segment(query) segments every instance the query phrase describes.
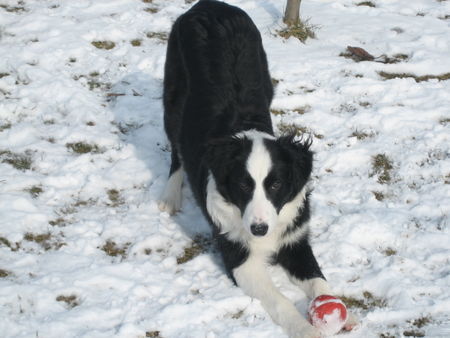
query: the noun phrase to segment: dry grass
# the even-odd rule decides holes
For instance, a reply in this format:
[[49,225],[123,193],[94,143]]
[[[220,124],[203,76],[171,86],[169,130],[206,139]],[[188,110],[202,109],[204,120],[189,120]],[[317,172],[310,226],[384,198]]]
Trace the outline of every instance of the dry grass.
[[299,23],[292,25],[276,31],[278,35],[285,39],[292,37],[294,37],[304,43],[308,38],[316,38],[315,31],[318,27],[310,24],[308,20],[303,21],[299,21]]
[[119,191],[115,189],[108,189],[107,192],[108,197],[111,203],[107,204],[112,207],[116,207],[123,204],[124,203],[124,199],[121,196]]
[[358,6],[365,6],[375,8],[376,6],[373,2],[369,1],[365,1],[355,4]]
[[177,257],[177,264],[183,264],[193,259],[199,255],[207,251],[211,244],[211,240],[208,238],[201,235],[197,235],[192,242],[191,245],[185,248],[183,253],[181,256]]
[[27,232],[24,236],[24,240],[29,242],[33,242],[39,245],[46,251],[53,250],[57,250],[59,249],[66,244],[58,239],[54,238],[50,232],[38,234]]
[[107,240],[103,246],[100,249],[104,251],[108,256],[114,257],[118,257],[120,256],[124,260],[127,256],[127,251],[129,247],[132,243],[128,242],[120,246],[113,241],[111,240]]
[[98,154],[104,152],[104,151],[100,149],[100,147],[94,144],[91,144],[83,142],[76,142],[74,143],[67,143],[66,146],[69,150],[76,154],[84,154],[89,153]]
[[90,43],[95,47],[99,49],[110,50],[114,48],[116,46],[114,42],[110,41],[94,41]]
[[33,199],[34,198],[40,197],[39,196],[42,192],[43,194],[43,190],[41,186],[33,186],[25,190],[28,192],[29,192]]
[[30,170],[32,165],[32,161],[31,154],[30,152],[20,153],[14,153],[10,151],[4,151],[0,150],[0,156],[1,162],[9,164],[15,168],[16,169],[22,171]]
[[373,171],[371,175],[370,176],[378,175],[378,182],[381,184],[386,184],[390,183],[392,179],[391,174],[391,172],[393,168],[393,163],[391,159],[384,154],[378,154],[372,157],[372,163]]
[[371,293],[366,290],[363,294],[363,298],[350,297],[342,296],[339,297],[345,304],[348,308],[359,308],[364,310],[368,310],[374,308],[382,308],[387,306],[386,300],[381,298],[376,297]]
[[71,309],[79,305],[80,303],[76,295],[70,295],[66,296],[62,295],[60,295],[56,297],[56,301],[66,303],[67,308]]
[[169,37],[169,33],[165,32],[147,32],[146,34],[147,38],[153,39],[157,39],[163,41],[167,41]]
[[400,79],[411,78],[415,80],[415,81],[419,83],[424,81],[435,80],[441,81],[450,80],[450,73],[446,73],[438,75],[427,75],[419,76],[414,74],[408,73],[392,73],[381,71],[377,73],[385,80]]

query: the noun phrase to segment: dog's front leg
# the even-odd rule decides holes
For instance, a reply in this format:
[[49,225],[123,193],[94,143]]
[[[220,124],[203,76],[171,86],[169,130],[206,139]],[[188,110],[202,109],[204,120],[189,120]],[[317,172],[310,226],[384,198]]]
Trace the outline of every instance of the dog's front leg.
[[244,263],[233,270],[233,275],[239,287],[248,295],[260,300],[262,305],[274,321],[284,329],[291,338],[312,338],[321,337],[319,331],[311,325],[308,322],[297,310],[293,304],[283,295],[277,289],[273,283],[269,275],[266,267],[264,258],[250,255]]
[[[292,283],[299,286],[311,300],[321,295],[334,295],[328,283],[325,279],[321,271],[306,237],[298,242],[282,248],[277,255],[277,261],[286,271]],[[345,324],[344,329],[348,331],[353,329],[359,322],[357,317],[353,313],[349,313]]]

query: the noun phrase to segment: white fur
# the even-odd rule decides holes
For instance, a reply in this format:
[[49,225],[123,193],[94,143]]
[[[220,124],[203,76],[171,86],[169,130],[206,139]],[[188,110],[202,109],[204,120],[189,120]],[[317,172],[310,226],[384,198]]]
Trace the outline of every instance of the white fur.
[[183,180],[183,171],[181,167],[170,176],[163,192],[158,203],[158,206],[161,211],[165,211],[172,215],[176,213],[181,207],[182,196],[181,192]]
[[321,336],[318,330],[308,323],[306,319],[298,312],[296,308],[274,285],[270,277],[266,268],[266,257],[265,253],[254,248],[247,260],[241,265],[233,270],[233,275],[240,288],[248,295],[261,301],[262,306],[269,314],[275,323],[281,326],[291,338],[312,338]]
[[[320,332],[314,327],[300,314],[296,308],[274,285],[267,270],[267,264],[272,254],[278,250],[281,246],[296,242],[307,233],[309,225],[305,224],[284,236],[287,227],[291,225],[297,216],[299,209],[303,208],[308,188],[304,187],[293,200],[285,204],[277,215],[275,208],[265,195],[263,183],[271,169],[272,163],[270,155],[264,145],[264,139],[274,139],[271,135],[252,130],[238,134],[237,137],[246,137],[253,141],[252,149],[247,162],[247,170],[255,182],[255,190],[252,198],[242,216],[238,207],[226,201],[217,189],[216,183],[213,176],[209,174],[207,186],[207,210],[213,221],[230,240],[242,243],[249,249],[249,256],[244,263],[232,271],[234,278],[241,289],[248,295],[258,299],[274,321],[282,327],[290,337],[306,338],[321,337]],[[310,298],[314,298],[322,294],[331,294],[330,288],[325,280],[317,278],[307,281],[301,281],[291,276],[291,281],[303,289]],[[269,225],[269,232],[264,236],[258,237],[251,234],[250,227],[251,223],[265,223]]]
[[295,285],[299,286],[306,294],[310,299],[314,299],[321,295],[332,295],[331,289],[327,281],[322,278],[314,278],[307,280],[302,281],[292,276],[289,276],[291,282]]
[[253,143],[252,148],[247,161],[247,170],[255,183],[252,199],[248,204],[244,212],[243,219],[243,224],[246,230],[251,234],[250,227],[253,224],[257,224],[264,223],[268,225],[268,230],[267,235],[273,231],[277,224],[277,212],[273,204],[267,198],[263,184],[265,179],[269,173],[272,166],[272,161],[269,153],[263,142],[264,138],[261,134],[251,135]]

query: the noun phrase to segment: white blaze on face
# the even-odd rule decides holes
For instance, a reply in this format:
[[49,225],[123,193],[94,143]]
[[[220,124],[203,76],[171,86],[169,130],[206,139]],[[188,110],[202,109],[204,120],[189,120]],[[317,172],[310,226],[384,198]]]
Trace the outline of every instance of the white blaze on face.
[[269,173],[272,166],[272,161],[269,153],[264,144],[263,139],[260,135],[256,135],[250,139],[252,139],[253,143],[251,152],[247,161],[247,170],[254,181],[255,185],[252,198],[244,211],[243,220],[243,225],[250,234],[251,232],[250,228],[252,224],[259,224],[264,223],[268,225],[268,234],[273,230],[277,222],[277,213],[275,208],[271,202],[267,198],[263,184],[265,179]]

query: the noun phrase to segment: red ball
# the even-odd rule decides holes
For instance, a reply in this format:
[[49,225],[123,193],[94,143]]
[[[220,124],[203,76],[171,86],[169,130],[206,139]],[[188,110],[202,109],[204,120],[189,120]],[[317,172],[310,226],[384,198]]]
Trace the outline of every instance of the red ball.
[[310,322],[314,326],[325,335],[333,335],[340,331],[344,326],[347,319],[347,310],[344,303],[340,299],[330,295],[322,295],[317,297],[311,302],[308,313]]

